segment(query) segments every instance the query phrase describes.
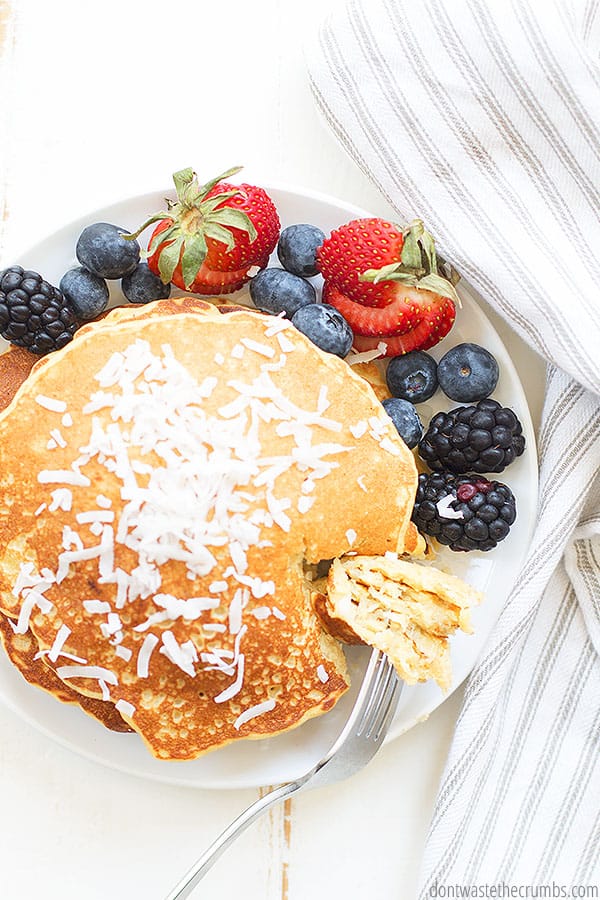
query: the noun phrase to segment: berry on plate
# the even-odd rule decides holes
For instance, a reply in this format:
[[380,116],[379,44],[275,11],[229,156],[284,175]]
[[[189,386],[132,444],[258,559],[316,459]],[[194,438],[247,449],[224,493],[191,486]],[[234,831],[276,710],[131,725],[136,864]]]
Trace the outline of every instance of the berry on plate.
[[392,420],[399,434],[410,449],[416,447],[423,434],[423,427],[418,414],[413,404],[407,400],[395,397],[383,399],[382,405]]
[[[403,335],[411,332],[416,323],[417,300],[421,301],[426,295],[418,296],[416,289],[411,288],[407,290],[402,298],[396,298],[385,306],[379,307],[372,307],[364,305],[351,299],[340,291],[332,282],[325,281],[323,287],[323,300],[338,309],[347,320],[357,336],[366,336],[377,337]],[[407,292],[414,294],[411,309],[407,310]]]
[[334,230],[317,251],[318,265],[325,281],[324,296],[326,301],[337,308],[348,321],[356,336],[355,347],[359,351],[375,349],[380,343],[385,343],[385,355],[392,356],[434,346],[447,334],[453,324],[459,299],[453,284],[456,272],[447,278],[441,274],[434,239],[420,220],[415,220],[404,229],[378,218],[354,220]]
[[278,259],[285,270],[302,277],[310,277],[318,274],[319,270],[316,257],[317,251],[325,239],[324,231],[313,225],[301,223],[288,226],[282,230],[277,247]]
[[100,278],[117,279],[129,274],[138,264],[140,256],[140,248],[138,242],[130,236],[126,229],[120,228],[113,224],[100,222],[89,225],[82,232],[78,239],[76,246],[76,256],[82,266]]
[[275,267],[261,269],[250,281],[249,289],[251,298],[257,309],[277,315],[283,313],[290,319],[299,308],[316,302],[316,291],[312,284],[305,279],[283,269]]
[[380,218],[364,218],[354,220],[332,231],[317,252],[319,268],[324,279],[331,282],[340,291],[355,302],[374,307],[386,306],[394,300],[406,297],[407,315],[418,313],[414,308],[413,293],[406,293],[402,288],[413,287],[458,300],[453,284],[440,274],[434,239],[418,218],[403,229]]
[[496,400],[486,398],[473,405],[457,407],[447,412],[439,412],[433,417],[425,434],[419,444],[419,455],[434,472],[446,470],[455,473],[496,473],[502,471],[524,452],[525,442],[520,421],[512,410],[501,406]]
[[42,355],[66,345],[72,338],[79,324],[73,308],[61,291],[47,282],[36,271],[24,270],[21,266],[15,265],[0,272],[0,335],[8,341],[18,346],[23,347],[38,355]]
[[148,263],[143,261],[128,275],[122,279],[121,288],[126,299],[135,304],[144,304],[155,300],[169,298],[171,291],[170,283],[166,284],[149,268]]
[[91,319],[103,312],[108,304],[109,296],[109,291],[105,280],[82,267],[77,267],[67,271],[63,276],[59,284],[59,289],[70,303],[78,318],[85,320]]
[[172,282],[179,288],[201,294],[215,294],[230,293],[242,287],[250,278],[249,270],[255,266],[265,268],[279,238],[280,222],[275,205],[264,189],[250,184],[233,185],[224,180],[240,172],[240,167],[235,167],[202,185],[190,167],[173,175],[177,196],[177,201],[167,201],[168,209],[153,215],[137,230],[135,237],[151,224],[157,223],[148,245],[148,265],[165,283]]
[[423,402],[432,397],[438,388],[437,364],[431,355],[421,350],[417,350],[406,354],[394,357],[390,360],[386,370],[386,381],[391,394],[396,397],[415,403]]
[[419,531],[433,537],[454,551],[491,550],[508,535],[510,528],[516,518],[516,501],[509,487],[501,482],[489,480],[477,475],[456,476],[450,473],[420,474],[412,519]]
[[348,324],[340,313],[335,309],[327,304],[321,303],[314,303],[302,307],[293,315],[292,322],[296,328],[304,334],[318,347],[322,350],[336,355],[342,358],[348,354],[352,346],[352,332]]
[[406,326],[398,323],[398,318],[394,303],[382,308],[365,307],[347,300],[336,288],[325,283],[323,294],[324,300],[341,312],[349,323],[355,333],[354,346],[358,352],[380,349],[383,355],[388,357],[401,355],[417,350],[427,350],[434,346],[446,336],[454,324],[456,311],[454,302],[448,298],[424,292],[420,300],[426,301],[426,305],[422,306],[419,320],[405,331],[399,331]]
[[450,399],[463,403],[475,402],[490,396],[496,388],[499,377],[499,366],[494,356],[485,348],[474,343],[467,342],[456,345],[452,348],[440,359],[437,372],[439,384],[442,390]]
[[317,252],[319,269],[323,277],[354,302],[370,306],[385,306],[393,300],[396,292],[396,285],[388,280],[378,283],[363,280],[364,272],[378,270],[389,265],[396,265],[401,261],[405,240],[402,228],[380,218],[359,218],[351,221],[333,230]]

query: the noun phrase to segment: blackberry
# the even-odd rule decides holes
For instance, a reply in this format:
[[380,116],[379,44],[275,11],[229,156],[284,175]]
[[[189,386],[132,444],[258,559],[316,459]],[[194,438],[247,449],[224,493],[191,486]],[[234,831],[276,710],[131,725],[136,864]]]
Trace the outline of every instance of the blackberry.
[[26,348],[39,356],[62,347],[70,341],[79,324],[72,306],[59,289],[46,282],[39,273],[14,265],[0,272],[0,335],[15,345]]
[[433,417],[426,432],[419,444],[419,455],[433,471],[449,471],[456,474],[473,473],[499,473],[523,453],[525,446],[521,423],[511,409],[502,407],[497,401],[487,398],[473,405],[457,407],[446,413],[442,411]]
[[508,535],[511,526],[516,518],[516,501],[508,485],[472,474],[456,476],[447,472],[420,475],[412,517],[413,522],[420,531],[435,538],[454,551],[491,550]]

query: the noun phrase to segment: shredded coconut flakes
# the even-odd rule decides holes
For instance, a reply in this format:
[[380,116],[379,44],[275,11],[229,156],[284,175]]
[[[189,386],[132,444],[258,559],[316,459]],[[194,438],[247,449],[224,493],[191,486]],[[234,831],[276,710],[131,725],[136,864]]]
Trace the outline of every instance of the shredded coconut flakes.
[[323,683],[329,682],[329,676],[324,666],[322,664],[317,667],[317,675],[319,679]]
[[[23,599],[15,630],[25,634],[34,608],[45,614],[54,608],[43,592],[66,578],[73,564],[98,559],[98,582],[115,585],[114,606],[118,611],[137,599],[152,597],[156,610],[134,630],[144,632],[158,622],[197,619],[223,602],[218,596],[236,583],[228,613],[228,624],[202,623],[209,640],[226,631],[235,638],[233,651],[220,647],[199,655],[192,641],[178,642],[171,630],[158,637],[149,630],[136,654],[137,677],[147,677],[155,648],[190,677],[195,677],[199,660],[235,679],[214,700],[222,703],[237,695],[243,687],[245,656],[240,647],[248,627],[243,621],[243,611],[251,596],[256,599],[275,594],[275,584],[247,574],[249,548],[273,545],[261,535],[261,528],[291,529],[290,499],[277,491],[277,480],[293,466],[305,474],[298,511],[307,511],[314,499],[305,495],[340,464],[332,458],[353,448],[334,442],[313,444],[313,426],[340,433],[343,424],[324,415],[330,405],[325,386],[320,389],[314,411],[297,406],[271,379],[268,370],[280,369],[295,345],[283,332],[292,326],[279,317],[267,324],[266,337],[276,336],[281,351],[278,362],[263,364],[261,373],[250,383],[235,379],[227,383],[237,397],[211,417],[201,404],[218,387],[218,379],[210,375],[200,385],[176,359],[169,345],[162,346],[162,356],[154,354],[146,341],[139,339],[123,351],[114,353],[96,376],[99,386],[82,411],[92,417],[89,439],[68,468],[39,471],[38,483],[57,486],[51,493],[50,512],[77,508],[73,489],[91,486],[91,480],[82,470],[90,463],[103,467],[122,484],[120,511],[113,513],[111,500],[101,493],[96,496],[97,508],[78,508],[74,519],[97,538],[97,543],[87,546],[79,533],[68,526],[63,527],[63,551],[59,554],[57,571],[38,575],[31,564],[23,564],[13,591]],[[216,565],[215,550],[226,546],[232,563],[209,587],[212,597],[177,598],[161,592],[161,566],[172,559],[183,563],[191,580],[209,575]],[[65,625],[58,630],[50,652],[54,662],[61,654],[77,664],[57,667],[59,678],[94,678],[107,699],[118,678],[111,670],[61,652],[69,633]],[[119,645],[124,636],[121,618],[109,602],[87,599],[81,602],[87,614],[108,616],[98,626],[120,660],[129,661],[134,652]],[[289,456],[263,458],[259,436],[259,422],[274,422],[278,436],[292,438]],[[247,338],[233,348],[232,357],[241,358],[247,349],[271,360],[276,354],[272,346]],[[36,403],[62,415],[62,425],[69,428],[74,422],[64,402],[38,394]],[[122,545],[139,560],[129,573],[115,566],[115,546]],[[275,701],[270,700],[244,711],[235,722],[235,728],[275,707]],[[254,608],[253,621],[272,616],[283,621],[285,614],[275,606]],[[58,429],[50,431],[55,446],[68,446]],[[251,509],[257,497],[266,498],[267,510]],[[94,413],[110,409],[110,420],[104,424]],[[121,699],[122,711],[131,716],[135,708]],[[225,362],[221,354],[215,354],[215,363]],[[36,514],[41,515],[47,507],[42,503]]]
[[65,401],[55,398],[51,398],[41,394],[38,394],[35,398],[35,402],[46,410],[59,413],[64,413],[67,409],[67,405]]
[[451,504],[458,498],[453,494],[451,493],[446,495],[437,502],[436,505],[437,510],[440,517],[453,520],[455,519],[459,520],[464,518],[462,511],[454,509]]
[[271,711],[275,708],[277,702],[273,698],[255,705],[247,709],[238,716],[234,723],[234,728],[238,730],[245,724],[252,719]]

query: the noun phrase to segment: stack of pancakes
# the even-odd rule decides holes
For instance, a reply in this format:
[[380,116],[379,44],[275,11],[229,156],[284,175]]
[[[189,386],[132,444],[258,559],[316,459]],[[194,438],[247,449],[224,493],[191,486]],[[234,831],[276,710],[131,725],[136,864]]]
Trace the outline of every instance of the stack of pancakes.
[[[305,569],[326,559],[377,557],[423,548],[410,520],[417,479],[414,457],[400,438],[370,385],[342,360],[318,350],[286,320],[188,297],[119,309],[80,329],[69,346],[38,361],[28,375],[28,360],[11,370],[20,387],[0,418],[0,607],[5,648],[25,677],[64,700],[75,702],[115,730],[136,730],[154,755],[163,759],[191,759],[234,740],[275,735],[331,708],[349,685],[343,651],[318,613]],[[432,676],[425,663],[420,677]]]

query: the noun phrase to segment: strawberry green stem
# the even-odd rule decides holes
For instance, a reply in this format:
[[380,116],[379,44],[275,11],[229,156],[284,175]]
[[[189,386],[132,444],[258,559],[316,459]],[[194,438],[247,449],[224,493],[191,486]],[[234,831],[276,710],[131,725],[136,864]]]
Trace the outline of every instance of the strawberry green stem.
[[170,280],[177,265],[181,261],[183,279],[187,288],[191,287],[208,253],[207,238],[223,243],[229,252],[235,247],[235,235],[232,229],[245,231],[251,243],[257,236],[256,228],[248,215],[241,209],[226,203],[234,197],[242,193],[241,189],[226,184],[222,190],[215,190],[220,183],[240,172],[242,167],[234,166],[200,186],[193,168],[186,168],[174,173],[173,178],[177,196],[176,200],[166,199],[167,209],[152,215],[134,232],[126,238],[130,240],[137,238],[146,228],[155,223],[167,220],[169,224],[165,230],[153,235],[146,255],[151,255],[158,250],[158,267],[162,280]]
[[402,232],[404,240],[399,260],[377,269],[368,269],[359,276],[359,280],[377,284],[383,281],[395,281],[417,289],[427,290],[451,299],[460,307],[460,299],[455,289],[457,272],[451,268],[452,277],[447,278],[440,273],[434,238],[425,228],[421,219],[414,219]]

